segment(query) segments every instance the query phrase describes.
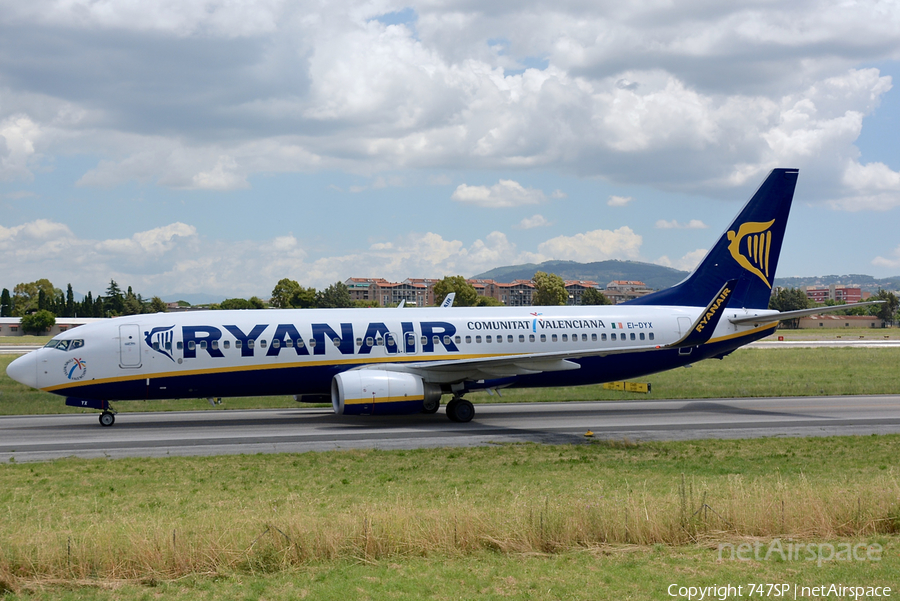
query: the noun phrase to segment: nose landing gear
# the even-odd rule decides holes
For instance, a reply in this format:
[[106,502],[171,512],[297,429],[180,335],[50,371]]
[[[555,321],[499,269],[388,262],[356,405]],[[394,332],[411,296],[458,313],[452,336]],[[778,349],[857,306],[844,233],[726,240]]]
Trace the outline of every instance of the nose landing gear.
[[106,427],[112,426],[115,422],[115,410],[110,406],[109,401],[105,400],[76,398],[74,397],[68,397],[65,405],[75,407],[97,409],[102,411],[99,420],[101,426]]

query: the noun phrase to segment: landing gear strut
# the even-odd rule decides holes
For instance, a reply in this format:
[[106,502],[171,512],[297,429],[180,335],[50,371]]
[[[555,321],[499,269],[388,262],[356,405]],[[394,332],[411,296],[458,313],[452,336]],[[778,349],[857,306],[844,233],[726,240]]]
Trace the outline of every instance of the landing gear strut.
[[446,406],[446,411],[448,418],[452,421],[460,423],[466,423],[472,420],[475,414],[474,405],[470,402],[460,397],[455,396]]

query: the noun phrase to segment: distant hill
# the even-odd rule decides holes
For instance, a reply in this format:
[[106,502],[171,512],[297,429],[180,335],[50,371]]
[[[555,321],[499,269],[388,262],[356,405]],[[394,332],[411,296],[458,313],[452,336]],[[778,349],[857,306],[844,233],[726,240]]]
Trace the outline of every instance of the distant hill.
[[580,263],[572,261],[549,261],[539,264],[529,264],[501,267],[473,276],[472,279],[492,279],[499,282],[509,282],[517,279],[530,280],[537,271],[557,274],[565,280],[592,280],[604,287],[612,280],[638,280],[655,289],[667,288],[681,281],[689,272],[682,271],[654,264],[631,261],[610,260],[590,263]]
[[827,275],[823,276],[775,278],[774,285],[779,287],[792,288],[811,286],[827,287],[832,284],[839,285],[858,285],[862,290],[876,292],[880,289],[891,291],[900,290],[900,276],[878,279],[868,275],[860,274],[846,274],[844,275]]

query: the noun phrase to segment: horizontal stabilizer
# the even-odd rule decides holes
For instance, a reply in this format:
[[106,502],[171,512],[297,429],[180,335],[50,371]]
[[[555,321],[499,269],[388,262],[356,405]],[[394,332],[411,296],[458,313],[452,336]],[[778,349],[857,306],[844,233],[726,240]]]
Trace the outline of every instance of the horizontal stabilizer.
[[838,305],[821,307],[784,312],[730,318],[729,321],[734,324],[771,322],[791,320],[807,316],[839,311],[858,307],[882,304],[887,301],[880,300],[855,303],[848,305]]

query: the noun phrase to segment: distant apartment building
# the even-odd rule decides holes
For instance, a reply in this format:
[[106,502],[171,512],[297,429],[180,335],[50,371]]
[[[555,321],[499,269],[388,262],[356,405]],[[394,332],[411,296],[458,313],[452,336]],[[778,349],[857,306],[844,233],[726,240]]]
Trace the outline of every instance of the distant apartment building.
[[567,305],[582,305],[581,298],[584,291],[590,288],[591,289],[599,290],[599,286],[596,282],[580,280],[565,280],[565,286],[568,296]]
[[652,288],[648,287],[644,282],[627,280],[615,280],[608,283],[604,292],[607,297],[614,304],[618,304],[653,292]]
[[827,301],[833,301],[847,304],[859,302],[863,299],[862,289],[858,286],[839,286],[833,284],[827,287],[820,287],[810,286],[806,287],[805,291],[808,298],[813,301],[821,304]]
[[412,278],[399,282],[390,282],[382,278],[349,278],[343,282],[347,287],[352,301],[373,302],[385,307],[398,305],[402,301],[411,306],[427,306],[433,304],[433,284],[439,280],[417,279]]

